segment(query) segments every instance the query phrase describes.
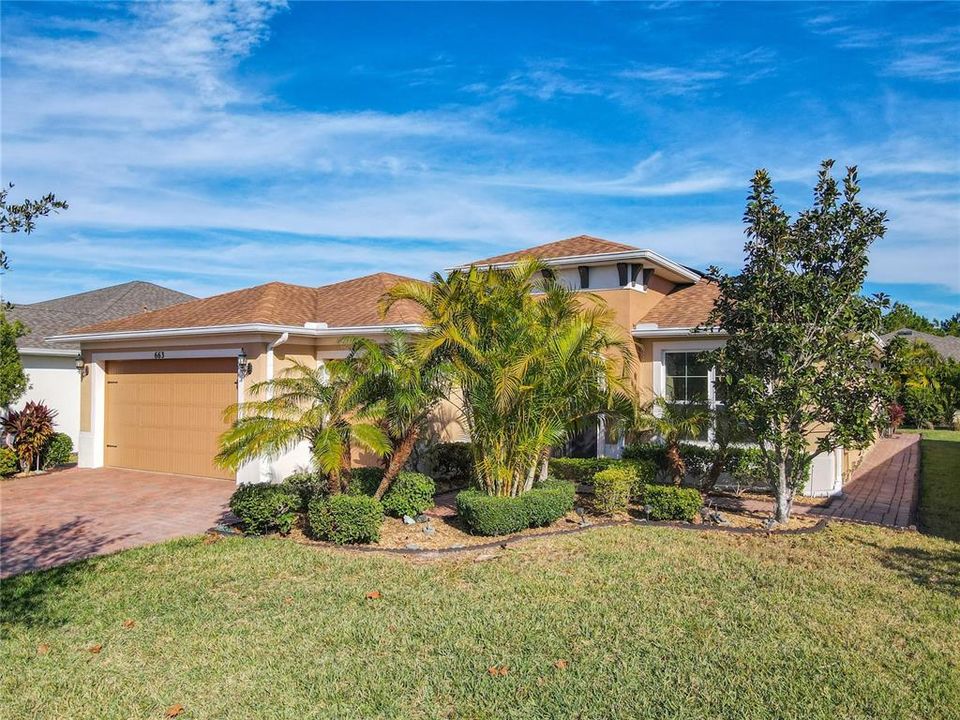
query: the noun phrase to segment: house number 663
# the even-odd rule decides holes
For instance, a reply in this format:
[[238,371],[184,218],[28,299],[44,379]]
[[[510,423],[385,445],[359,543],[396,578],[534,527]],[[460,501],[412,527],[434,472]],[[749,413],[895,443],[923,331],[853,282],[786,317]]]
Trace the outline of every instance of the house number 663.
[[156,360],[160,360],[164,359],[165,356],[164,351],[156,351],[154,354],[154,359]]

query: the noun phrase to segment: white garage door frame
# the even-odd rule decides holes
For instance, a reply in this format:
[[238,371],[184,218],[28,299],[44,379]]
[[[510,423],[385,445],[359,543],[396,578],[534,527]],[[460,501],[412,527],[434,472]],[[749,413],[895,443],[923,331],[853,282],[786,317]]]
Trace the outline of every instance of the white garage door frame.
[[[222,348],[179,350],[174,349],[134,351],[92,352],[90,365],[91,401],[90,405],[91,419],[91,432],[80,432],[80,441],[78,463],[81,467],[99,468],[104,466],[105,441],[105,413],[106,365],[107,361],[208,358],[237,357],[242,347]],[[244,379],[238,376],[237,389],[237,402],[242,402],[244,398]],[[249,468],[245,466],[238,471],[237,476],[238,481],[249,473],[259,473],[259,467]],[[158,352],[162,352],[162,356],[158,358]]]

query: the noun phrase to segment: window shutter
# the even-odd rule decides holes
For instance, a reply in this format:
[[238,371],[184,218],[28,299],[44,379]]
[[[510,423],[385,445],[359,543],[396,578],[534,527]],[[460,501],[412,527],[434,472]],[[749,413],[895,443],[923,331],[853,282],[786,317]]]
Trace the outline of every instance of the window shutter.
[[590,269],[589,266],[578,266],[578,270],[580,279],[580,285],[582,289],[589,289],[589,273]]
[[625,263],[616,263],[619,279],[619,285],[622,287],[626,286],[628,282],[628,265]]
[[638,284],[638,279],[643,271],[643,264],[631,264],[631,283]]

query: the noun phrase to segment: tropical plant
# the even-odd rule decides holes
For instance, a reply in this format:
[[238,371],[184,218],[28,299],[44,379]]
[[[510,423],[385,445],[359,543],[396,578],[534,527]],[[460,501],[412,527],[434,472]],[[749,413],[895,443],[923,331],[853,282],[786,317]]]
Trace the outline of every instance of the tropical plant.
[[9,322],[0,304],[0,407],[7,407],[20,399],[28,389],[29,384],[16,343],[18,338],[26,334],[27,330],[21,322],[16,320]]
[[39,470],[42,451],[48,440],[54,436],[54,422],[57,412],[43,404],[35,401],[28,401],[22,410],[10,410],[2,420],[4,430],[12,440],[12,447],[16,453],[22,469],[26,471],[32,468]]
[[884,235],[885,213],[859,204],[857,168],[848,168],[842,187],[831,175],[832,160],[822,163],[812,207],[791,220],[778,203],[767,171],[757,170],[744,217],[746,224],[745,266],[738,275],[721,274],[716,268],[710,270],[718,278],[719,294],[706,325],[721,328],[729,336],[724,346],[710,354],[722,387],[726,409],[747,428],[763,455],[775,500],[774,523],[788,521],[795,493],[806,484],[813,459],[838,447],[861,447],[870,442],[884,423],[889,381],[879,366],[875,336],[887,298],[862,296],[872,243]]
[[627,404],[624,375],[630,360],[629,343],[601,298],[575,292],[559,283],[544,264],[527,258],[508,269],[482,269],[456,270],[445,277],[435,274],[430,284],[411,282],[396,284],[384,298],[384,309],[401,300],[411,300],[423,309],[425,332],[417,341],[423,357],[448,362],[471,439],[476,474],[482,488],[491,495],[516,496],[530,489],[539,474],[543,479],[551,449],[564,443],[577,420]]
[[355,338],[346,365],[352,374],[357,399],[379,418],[392,447],[383,477],[374,494],[376,500],[381,500],[409,459],[422,430],[428,421],[431,411],[446,393],[449,384],[442,364],[435,355],[424,359],[407,334],[399,331],[389,333],[388,341],[383,345],[367,338]]
[[350,468],[352,448],[357,445],[383,457],[391,450],[390,441],[380,426],[380,419],[360,406],[352,373],[343,362],[335,360],[314,368],[296,361],[276,378],[254,384],[249,393],[256,399],[236,404],[227,409],[225,416],[233,419],[231,428],[220,437],[220,449],[215,461],[222,467],[236,469],[245,462],[258,457],[275,456],[291,449],[300,442],[307,442],[314,467],[328,477],[330,494],[337,494],[346,488],[342,473]]
[[661,396],[650,405],[637,411],[634,420],[634,430],[639,431],[651,431],[663,440],[665,448],[665,459],[668,471],[674,484],[679,486],[686,475],[686,463],[680,451],[680,443],[684,440],[698,437],[706,428],[710,419],[710,411],[700,404],[690,403],[671,403]]

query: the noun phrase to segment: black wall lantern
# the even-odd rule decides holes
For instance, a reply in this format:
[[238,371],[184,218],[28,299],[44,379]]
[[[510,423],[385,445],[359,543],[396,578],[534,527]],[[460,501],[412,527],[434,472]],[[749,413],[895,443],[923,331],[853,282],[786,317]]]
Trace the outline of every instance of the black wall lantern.
[[75,366],[77,370],[81,377],[87,376],[89,369],[86,365],[81,354],[78,354],[75,359]]
[[242,348],[237,357],[237,367],[238,377],[242,379],[252,374],[253,370],[252,363],[249,362],[245,352]]

